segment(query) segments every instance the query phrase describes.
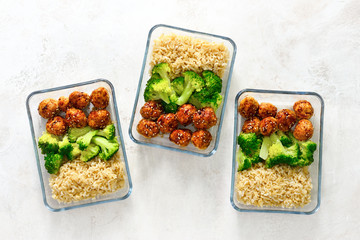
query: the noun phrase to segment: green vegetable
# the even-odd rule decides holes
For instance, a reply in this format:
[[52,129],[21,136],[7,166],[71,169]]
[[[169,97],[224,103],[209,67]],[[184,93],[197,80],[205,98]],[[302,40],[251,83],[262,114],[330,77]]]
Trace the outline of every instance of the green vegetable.
[[163,101],[161,101],[161,103],[164,109],[165,113],[176,113],[178,109],[179,106],[175,103],[174,102],[166,103]]
[[80,160],[84,162],[86,162],[92,159],[98,155],[100,151],[100,147],[92,143],[90,143],[87,148],[83,151],[81,153]]
[[148,80],[146,87],[144,91],[144,97],[145,101],[154,100],[162,100],[167,103],[170,103],[170,101],[175,101],[177,98],[175,91],[173,90],[169,81],[165,79],[159,78],[152,78]]
[[108,139],[113,139],[115,136],[115,128],[114,124],[110,124],[108,125],[103,129],[98,131],[96,135],[98,136],[102,136]]
[[220,105],[222,101],[222,96],[218,93],[212,93],[207,90],[205,88],[198,92],[194,92],[191,96],[189,100],[189,102],[199,109],[206,107],[210,107],[214,109],[216,111],[217,109]]
[[158,74],[160,77],[160,78],[165,80],[169,82],[170,84],[170,75],[169,75],[171,71],[170,66],[166,63],[159,63],[154,66],[152,70],[152,75],[154,75]]
[[174,79],[171,83],[172,88],[173,88],[177,95],[181,95],[184,89],[184,77],[178,77]]
[[289,133],[290,138],[291,138],[294,143],[299,145],[299,155],[298,159],[291,164],[293,166],[299,166],[301,167],[310,165],[314,160],[313,155],[313,154],[316,150],[317,146],[317,144],[310,140],[304,141],[300,141],[295,138],[292,133]]
[[91,141],[93,143],[99,146],[101,150],[101,151],[99,154],[100,159],[104,160],[108,160],[117,152],[119,148],[119,144],[115,138],[111,140],[109,140],[103,137],[98,136],[94,136]]
[[39,138],[38,143],[38,145],[41,150],[41,153],[44,154],[57,153],[57,152],[59,148],[59,141],[58,137],[47,132],[46,132]]
[[71,143],[72,147],[72,150],[66,154],[66,155],[69,160],[73,160],[79,156],[81,156],[79,155],[83,152],[80,149],[78,144],[76,143]]
[[237,152],[236,161],[237,159],[238,165],[238,171],[242,171],[247,169],[251,167],[252,165],[252,158],[244,154],[244,153],[240,147]]
[[241,132],[238,137],[237,141],[240,147],[237,154],[237,160],[239,164],[238,171],[241,171],[250,168],[252,164],[258,163],[260,160],[260,156],[259,158],[260,151],[262,144],[262,136],[259,135],[259,136],[254,133],[245,133]]
[[63,156],[59,154],[54,154],[50,153],[46,155],[44,159],[45,161],[45,168],[47,169],[48,173],[53,174],[57,174],[61,165],[63,158]]
[[79,148],[82,150],[86,149],[89,145],[91,141],[91,140],[98,132],[98,130],[92,130],[86,133],[86,134],[79,137],[78,138],[76,142],[77,143],[79,144]]
[[220,93],[222,88],[222,79],[216,75],[216,74],[211,71],[207,70],[203,71],[202,75],[205,81],[206,86],[206,90],[207,88],[209,92],[214,93]]
[[265,136],[264,135],[263,140],[260,151],[259,157],[264,160],[268,158],[268,154],[269,148],[271,145],[271,140],[269,136]]
[[72,151],[73,147],[71,143],[69,142],[68,135],[65,135],[62,140],[62,141],[59,142],[59,154],[63,155],[63,156],[68,154]]
[[87,133],[93,129],[89,126],[85,126],[87,127],[79,128],[69,128],[68,132],[68,136],[69,140],[71,143],[75,143],[78,137],[85,135]]
[[277,131],[277,135],[278,135],[282,144],[286,147],[290,147],[293,143],[293,142],[290,137],[285,134],[285,133],[281,131]]
[[187,102],[194,91],[198,92],[199,91],[205,86],[205,82],[203,78],[194,72],[192,71],[187,71],[183,73],[184,79],[184,89],[182,93],[176,102],[176,104],[180,106],[186,103]]

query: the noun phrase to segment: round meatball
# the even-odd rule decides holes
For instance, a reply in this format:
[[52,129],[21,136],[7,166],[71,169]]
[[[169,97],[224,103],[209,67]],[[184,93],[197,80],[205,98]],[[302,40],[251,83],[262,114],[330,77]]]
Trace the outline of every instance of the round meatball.
[[242,129],[243,132],[246,133],[254,133],[258,134],[259,133],[259,129],[260,121],[257,117],[252,117],[254,118],[247,119],[244,123]]
[[258,116],[262,119],[266,118],[267,117],[275,117],[277,113],[277,109],[273,104],[269,103],[261,103],[259,106],[258,112]]
[[65,118],[69,127],[76,128],[81,128],[86,126],[87,124],[87,118],[85,114],[82,110],[74,108],[70,108],[66,111],[66,115]]
[[201,129],[196,131],[192,134],[191,141],[195,147],[196,147],[199,149],[206,149],[210,144],[212,140],[212,136],[210,132],[206,130]]
[[73,107],[79,109],[83,109],[88,106],[89,102],[90,102],[90,98],[88,94],[83,92],[75,91],[71,93],[69,97],[69,101],[72,106]]
[[277,120],[273,117],[267,117],[260,121],[259,127],[260,129],[260,133],[265,136],[268,136],[275,132],[277,129],[277,124],[278,126]]
[[288,131],[295,125],[296,121],[296,116],[294,111],[287,109],[282,109],[277,113],[276,118],[278,122],[278,127],[280,131],[286,132]]
[[157,121],[157,123],[161,132],[164,133],[169,133],[176,129],[178,125],[178,122],[176,118],[176,115],[172,113],[167,113],[169,114],[164,114],[159,117]]
[[301,141],[309,140],[313,135],[313,133],[314,129],[312,124],[311,121],[310,121],[306,119],[303,119],[299,121],[294,130],[293,134],[295,138]]
[[173,131],[172,131],[170,135],[169,136],[170,141],[171,141],[178,145],[183,147],[187,146],[190,142],[191,141],[191,137],[192,133],[191,130],[187,129],[177,129]]
[[155,120],[160,117],[160,115],[164,112],[163,107],[159,102],[151,100],[145,103],[140,110],[140,113],[142,117],[146,119]]
[[196,111],[196,107],[191,104],[183,104],[178,110],[176,113],[176,117],[178,121],[181,125],[186,126],[192,123],[193,119],[193,115]]
[[157,136],[159,133],[159,128],[156,123],[150,120],[146,119],[143,119],[138,123],[137,128],[138,133],[142,135],[147,138],[151,138]]
[[238,107],[238,111],[242,117],[247,118],[245,119],[252,117],[256,115],[259,107],[259,104],[253,97],[249,96],[248,96],[241,100],[241,101]]
[[99,109],[101,110],[95,110],[91,111],[88,117],[88,124],[91,128],[98,129],[102,129],[106,127],[110,122],[110,114],[107,110],[103,109]]
[[305,100],[300,100],[296,102],[295,102],[293,106],[293,108],[295,112],[297,118],[300,119],[309,119],[313,116],[314,110],[310,102],[309,102]]
[[72,107],[70,105],[69,98],[67,97],[61,96],[58,100],[58,106],[61,111],[66,112],[68,108]]
[[48,119],[53,117],[59,112],[58,103],[59,102],[54,99],[49,98],[40,102],[40,103],[38,107],[38,111],[41,117]]
[[65,134],[67,129],[67,124],[64,118],[60,116],[55,116],[55,117],[48,120],[46,124],[46,128],[47,132],[48,132],[55,135],[59,136]]
[[216,125],[217,119],[216,115],[214,111],[211,107],[206,107],[196,111],[193,116],[193,121],[195,128],[200,129],[208,129]]
[[104,87],[99,87],[92,92],[90,96],[90,102],[98,109],[104,109],[108,106],[109,102],[109,95],[107,91]]

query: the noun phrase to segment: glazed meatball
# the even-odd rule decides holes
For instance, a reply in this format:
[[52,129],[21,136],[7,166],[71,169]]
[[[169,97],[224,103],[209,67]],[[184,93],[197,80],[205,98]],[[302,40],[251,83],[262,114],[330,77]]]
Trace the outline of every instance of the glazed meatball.
[[92,92],[90,96],[90,102],[98,109],[104,109],[108,106],[109,102],[109,95],[107,91],[104,87],[99,87]]
[[193,119],[193,115],[196,111],[196,107],[191,104],[185,104],[181,106],[176,113],[176,117],[178,121],[181,125],[186,126],[192,123]]
[[145,103],[140,110],[140,113],[142,117],[146,119],[155,120],[160,117],[160,116],[163,112],[164,111],[162,106],[159,102],[151,100]]
[[151,138],[154,137],[158,135],[160,130],[156,123],[150,120],[146,119],[143,119],[138,123],[137,128],[138,133],[142,135],[147,138]]
[[192,134],[191,141],[195,147],[196,147],[199,149],[206,149],[210,144],[212,140],[212,136],[210,132],[206,130],[201,129],[196,131]]
[[99,109],[101,110],[95,110],[91,111],[88,117],[88,124],[91,128],[98,129],[102,129],[106,127],[110,122],[110,114],[107,110],[103,109]]
[[245,119],[252,117],[256,115],[259,107],[259,104],[253,97],[249,96],[248,96],[241,100],[241,101],[238,107],[238,111],[242,117],[247,118]]
[[282,109],[277,113],[276,118],[278,122],[278,129],[284,132],[286,132],[288,131],[295,125],[296,121],[296,116],[294,111],[287,109]]
[[192,133],[191,130],[187,129],[177,129],[173,131],[172,131],[170,135],[169,136],[170,141],[171,141],[178,145],[183,147],[187,146],[190,142],[191,141],[191,137]]
[[206,107],[196,111],[193,116],[193,121],[195,128],[200,129],[208,129],[216,125],[217,119],[216,115],[214,111],[211,107]]
[[310,102],[309,102],[305,100],[300,100],[294,103],[293,108],[295,112],[297,118],[300,119],[309,119],[313,116],[314,110]]
[[67,124],[65,120],[65,119],[60,116],[55,116],[55,117],[48,120],[46,124],[46,128],[47,132],[48,132],[55,135],[59,136],[65,134],[67,129]]
[[273,104],[269,103],[261,103],[259,106],[258,112],[258,116],[262,119],[266,118],[267,117],[275,117],[277,113],[277,109]]
[[66,111],[66,115],[65,118],[69,127],[76,128],[81,128],[86,126],[87,124],[87,119],[85,114],[82,110],[74,108],[70,108]]
[[87,93],[76,91],[75,91],[71,93],[69,97],[69,101],[72,107],[79,109],[83,109],[88,106],[90,99],[89,95]]
[[267,117],[260,121],[259,127],[260,129],[260,133],[265,136],[268,136],[275,132],[277,129],[277,124],[278,126],[277,120],[273,117]]
[[59,112],[58,103],[55,99],[48,98],[40,102],[39,106],[38,107],[38,111],[41,117],[48,119],[53,117]]
[[313,135],[313,133],[314,129],[312,124],[311,121],[310,121],[306,119],[303,119],[299,121],[294,130],[293,134],[295,138],[301,141],[309,140]]
[[176,118],[176,115],[172,113],[167,113],[169,114],[164,114],[159,117],[157,121],[157,123],[161,132],[164,133],[169,133],[176,129],[178,125],[178,122]]
[[58,106],[61,111],[66,112],[68,108],[72,107],[70,105],[69,98],[67,97],[61,96],[58,100]]
[[242,128],[242,132],[247,133],[254,133],[258,134],[259,133],[259,129],[260,121],[257,117],[252,117],[254,118],[247,119],[244,123]]

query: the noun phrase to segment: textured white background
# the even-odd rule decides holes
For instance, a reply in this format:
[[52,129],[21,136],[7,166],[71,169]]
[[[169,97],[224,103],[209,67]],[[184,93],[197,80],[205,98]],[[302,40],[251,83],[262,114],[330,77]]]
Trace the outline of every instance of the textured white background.
[[[1,96],[0,153],[0,239],[359,239],[360,217],[359,202],[360,192],[359,137],[358,120],[360,116],[360,1],[355,1],[268,1],[189,1],[56,1],[4,1],[0,2],[0,91]],[[212,158],[204,158],[187,155],[140,146],[132,142],[127,133],[148,32],[151,26],[162,23],[231,37],[237,44],[237,54],[219,149]],[[25,106],[26,97],[33,91],[102,77],[108,79],[115,85],[119,110],[134,188],[128,200],[56,213],[49,212],[43,204]],[[324,130],[322,202],[318,212],[309,216],[236,212],[229,203],[230,191],[234,97],[243,88],[251,88],[316,91],[325,99],[325,123]]]

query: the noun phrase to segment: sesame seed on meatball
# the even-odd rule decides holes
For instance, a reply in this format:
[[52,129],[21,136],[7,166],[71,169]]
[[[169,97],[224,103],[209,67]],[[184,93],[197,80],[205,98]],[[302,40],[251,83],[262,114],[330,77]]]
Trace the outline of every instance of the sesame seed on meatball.
[[147,138],[151,138],[157,136],[159,133],[159,128],[156,123],[156,122],[146,119],[143,119],[138,123],[137,128],[138,133]]
[[90,98],[88,94],[83,92],[75,91],[69,95],[69,101],[72,107],[79,109],[83,109],[88,106],[89,102],[90,102]]
[[53,117],[59,112],[58,103],[59,102],[54,99],[49,98],[40,102],[40,103],[38,107],[38,111],[41,117],[48,119]]
[[196,107],[191,104],[183,104],[178,110],[176,113],[176,117],[178,121],[181,125],[186,126],[192,123],[193,119],[193,115],[196,111]]
[[241,100],[241,101],[238,107],[238,111],[240,114],[242,116],[247,119],[256,115],[259,107],[259,103],[251,96],[248,96]]
[[81,128],[86,126],[87,124],[87,119],[85,114],[82,110],[74,108],[70,108],[66,111],[66,115],[65,118],[69,127],[76,128]]
[[98,129],[102,129],[106,127],[110,122],[110,114],[107,110],[103,109],[99,109],[101,110],[95,110],[91,111],[88,117],[88,124],[91,128]]
[[160,116],[157,120],[157,123],[161,132],[164,133],[169,133],[176,129],[178,125],[178,122],[176,118],[176,115],[172,113],[167,113],[169,114],[164,114]]
[[55,116],[55,117],[48,120],[46,124],[46,128],[47,132],[48,132],[55,135],[59,136],[65,134],[67,129],[67,124],[65,120],[65,119],[60,116]]
[[104,87],[99,87],[92,92],[90,96],[90,102],[93,104],[95,108],[100,109],[104,109],[108,106],[109,102],[109,95],[107,91]]
[[295,125],[296,121],[296,116],[294,111],[287,109],[282,109],[277,113],[276,117],[278,124],[278,129],[284,132],[291,130],[291,128]]
[[70,105],[69,98],[67,97],[61,96],[58,100],[58,105],[59,109],[63,112],[64,112],[68,111],[66,110],[71,107]]
[[193,121],[195,128],[200,129],[208,129],[216,125],[217,119],[216,115],[214,111],[211,107],[206,107],[196,111],[193,115]]
[[296,102],[295,102],[293,106],[293,108],[295,112],[297,118],[300,119],[309,119],[313,116],[314,112],[314,110],[311,104],[311,103],[306,100],[300,100]]
[[206,149],[210,144],[212,140],[212,136],[210,132],[206,130],[201,129],[196,131],[192,134],[191,141],[195,147],[196,147],[199,149]]
[[172,131],[170,135],[169,136],[170,141],[171,141],[178,145],[183,147],[187,146],[190,142],[191,141],[191,137],[192,133],[191,130],[187,129],[177,129],[173,131]]
[[140,113],[142,117],[146,119],[155,120],[164,112],[163,107],[160,103],[156,101],[150,100],[144,104],[140,110]]
[[254,118],[247,119],[244,123],[242,129],[243,132],[246,133],[254,133],[258,134],[259,133],[259,129],[260,121],[257,117],[252,117]]
[[313,133],[314,129],[312,124],[311,121],[310,121],[306,119],[301,119],[295,127],[293,134],[295,138],[301,141],[309,140],[313,135]]
[[259,106],[258,112],[258,116],[262,119],[266,118],[267,117],[275,117],[277,113],[277,107],[270,103],[261,103]]
[[268,136],[275,132],[277,129],[277,120],[273,117],[267,117],[260,121],[259,127],[260,129],[260,133],[265,136]]

